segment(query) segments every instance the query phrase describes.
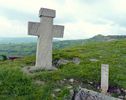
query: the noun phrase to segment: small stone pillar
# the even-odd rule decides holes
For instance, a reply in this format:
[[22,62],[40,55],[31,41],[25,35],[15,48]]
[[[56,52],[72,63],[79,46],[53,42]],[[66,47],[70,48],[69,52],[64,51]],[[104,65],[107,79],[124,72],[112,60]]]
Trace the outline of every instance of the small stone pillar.
[[102,64],[101,67],[101,87],[102,93],[106,94],[108,90],[109,84],[109,65],[107,64]]

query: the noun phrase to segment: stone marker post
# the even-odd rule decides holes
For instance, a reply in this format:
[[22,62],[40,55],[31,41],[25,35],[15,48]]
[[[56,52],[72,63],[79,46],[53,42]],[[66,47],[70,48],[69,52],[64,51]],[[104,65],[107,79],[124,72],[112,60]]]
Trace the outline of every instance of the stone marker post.
[[55,18],[56,12],[55,10],[45,8],[41,8],[39,12],[40,22],[29,22],[28,25],[28,33],[29,35],[33,35],[38,36],[37,48],[36,59],[36,63],[35,67],[32,67],[31,70],[37,70],[42,69],[51,70],[55,69],[52,66],[52,41],[53,37],[63,37],[64,30],[64,26],[57,25],[53,25],[53,18]]
[[105,64],[102,64],[101,67],[101,87],[102,93],[106,94],[108,90],[109,82],[109,65]]

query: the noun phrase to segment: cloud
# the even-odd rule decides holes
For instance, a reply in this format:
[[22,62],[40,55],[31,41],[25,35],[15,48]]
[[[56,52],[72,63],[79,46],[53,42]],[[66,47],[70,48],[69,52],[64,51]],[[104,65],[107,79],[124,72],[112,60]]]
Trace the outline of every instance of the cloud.
[[7,36],[12,37],[21,36],[25,36],[27,35],[23,33],[26,33],[26,28],[27,26],[19,21],[17,20],[9,20],[8,18],[1,16],[0,17],[0,36],[5,37],[9,37]]
[[54,19],[55,24],[60,24],[65,26],[65,38],[88,38],[97,34],[102,34],[106,35],[113,34],[125,34],[126,32],[126,17],[125,19],[126,13],[126,1],[124,0],[75,0],[48,0],[0,0],[0,21],[2,21],[2,25],[1,23],[0,25],[3,29],[0,29],[0,36],[4,36],[2,35],[3,33],[12,34],[9,36],[26,36],[27,32],[27,22],[30,21],[39,21],[38,14],[40,8],[43,7],[55,9],[57,13],[55,20]]

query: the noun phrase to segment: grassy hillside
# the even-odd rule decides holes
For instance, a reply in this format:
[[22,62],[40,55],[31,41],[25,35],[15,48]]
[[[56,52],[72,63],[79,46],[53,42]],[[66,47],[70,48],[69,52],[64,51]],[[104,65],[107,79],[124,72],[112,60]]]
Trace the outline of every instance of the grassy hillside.
[[[30,57],[24,57],[24,58],[13,61],[1,61],[0,64],[0,100],[2,99],[7,100],[64,100],[65,98],[69,98],[70,91],[71,89],[75,89],[81,86],[81,87],[85,87],[92,90],[101,91],[98,87],[100,82],[100,68],[101,64],[109,64],[110,66],[110,86],[112,87],[116,87],[126,89],[126,40],[121,40],[117,41],[98,43],[90,43],[90,44],[67,48],[60,50],[54,50],[53,55],[53,61],[58,60],[62,58],[66,60],[70,60],[74,58],[79,58],[81,62],[78,65],[71,62],[68,62],[70,63],[64,65],[60,65],[56,71],[44,71],[28,74],[22,72],[22,68],[26,66],[33,66],[35,62],[35,58],[34,56]],[[89,60],[92,59],[97,59],[97,61],[95,62]],[[113,94],[116,95],[122,95],[122,93],[118,94]],[[70,81],[73,80],[74,82]]]
[[[31,38],[33,37],[29,38],[28,37],[24,38],[0,38],[0,55],[13,56],[22,56],[35,55],[36,49],[36,44],[37,38]],[[56,49],[61,49],[72,46],[81,45],[87,44],[89,43],[100,42],[111,41],[115,40],[126,39],[126,36],[124,35],[125,36],[121,35],[113,35],[105,36],[101,35],[97,35],[92,38],[88,39],[70,40],[65,40],[61,41],[57,39],[54,39],[53,42],[53,47],[54,51]]]

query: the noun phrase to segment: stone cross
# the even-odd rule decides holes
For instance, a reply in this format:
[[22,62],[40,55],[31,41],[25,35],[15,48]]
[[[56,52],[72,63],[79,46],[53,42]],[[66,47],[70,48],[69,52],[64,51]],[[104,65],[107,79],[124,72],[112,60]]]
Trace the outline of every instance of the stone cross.
[[37,46],[36,59],[36,64],[34,68],[32,69],[40,69],[53,70],[52,63],[52,43],[53,37],[57,37],[58,38],[63,37],[64,30],[64,26],[57,25],[53,25],[53,17],[54,19],[56,15],[56,11],[51,9],[43,8],[41,8],[39,12],[40,22],[28,22],[28,33],[29,35],[33,35],[38,36]]
[[102,64],[101,67],[101,87],[102,93],[106,94],[108,90],[109,82],[109,65],[105,64]]

